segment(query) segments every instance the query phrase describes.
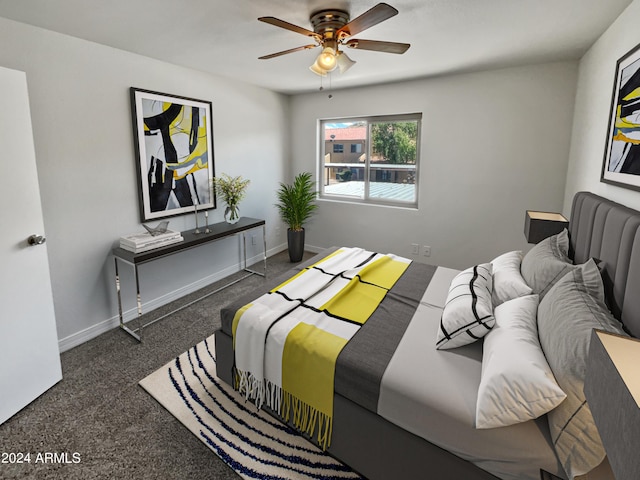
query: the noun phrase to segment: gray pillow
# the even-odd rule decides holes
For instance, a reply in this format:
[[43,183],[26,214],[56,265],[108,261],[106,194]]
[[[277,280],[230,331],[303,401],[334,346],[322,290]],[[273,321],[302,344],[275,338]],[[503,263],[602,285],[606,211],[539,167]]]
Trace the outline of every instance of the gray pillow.
[[560,405],[547,414],[553,444],[557,454],[569,478],[587,473],[600,464],[606,455],[583,391],[586,363],[592,329],[596,328],[625,335],[620,324],[608,310],[604,302],[604,290],[600,273],[593,259],[573,269],[555,284],[540,303],[538,310],[538,332],[541,346],[557,382],[568,397]]
[[525,281],[532,289],[534,294],[538,294],[541,300],[555,283],[575,267],[568,256],[569,246],[569,241],[568,232],[565,228],[562,233],[546,238],[532,248],[524,257],[521,264],[521,273]]

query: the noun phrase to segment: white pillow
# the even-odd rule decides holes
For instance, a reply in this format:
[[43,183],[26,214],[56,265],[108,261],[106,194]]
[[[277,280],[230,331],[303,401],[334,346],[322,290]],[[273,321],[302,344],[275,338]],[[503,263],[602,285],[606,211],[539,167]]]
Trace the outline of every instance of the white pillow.
[[492,267],[489,262],[472,267],[459,273],[451,282],[438,331],[436,345],[436,349],[447,349],[454,348],[471,343],[487,334],[495,323],[491,298],[492,288]]
[[494,310],[496,325],[484,339],[482,369],[476,409],[476,428],[483,429],[510,425],[537,418],[553,409],[565,399],[566,395],[558,385],[544,355],[538,339],[536,319],[538,303],[538,295],[530,295],[507,301]]
[[520,269],[523,256],[522,251],[513,251],[502,254],[491,261],[493,268],[493,288],[492,299],[494,308],[506,301],[523,296],[531,294],[533,290],[525,281],[520,273]]

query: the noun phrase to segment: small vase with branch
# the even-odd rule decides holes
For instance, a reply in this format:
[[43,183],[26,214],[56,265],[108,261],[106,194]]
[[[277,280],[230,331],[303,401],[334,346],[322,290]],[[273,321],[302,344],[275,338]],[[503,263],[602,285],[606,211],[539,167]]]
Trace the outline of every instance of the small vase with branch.
[[251,181],[243,179],[242,176],[232,177],[224,173],[219,177],[213,178],[213,185],[215,189],[227,206],[225,209],[224,216],[226,222],[232,224],[237,223],[240,218],[238,204],[245,196],[247,187]]

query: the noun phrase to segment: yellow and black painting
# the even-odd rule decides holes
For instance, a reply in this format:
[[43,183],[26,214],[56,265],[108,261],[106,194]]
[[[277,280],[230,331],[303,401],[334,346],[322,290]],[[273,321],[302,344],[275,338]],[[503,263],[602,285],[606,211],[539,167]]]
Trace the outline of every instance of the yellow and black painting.
[[614,183],[631,188],[640,188],[640,54],[635,50],[618,61],[617,81],[613,93],[608,142],[603,169],[602,180],[610,183]]
[[213,176],[213,165],[210,103],[137,90],[136,94],[140,92],[136,99],[136,121],[139,155],[139,178],[141,185],[141,198],[143,221],[194,211],[196,207],[200,209],[215,208],[215,199],[212,193],[211,180]]

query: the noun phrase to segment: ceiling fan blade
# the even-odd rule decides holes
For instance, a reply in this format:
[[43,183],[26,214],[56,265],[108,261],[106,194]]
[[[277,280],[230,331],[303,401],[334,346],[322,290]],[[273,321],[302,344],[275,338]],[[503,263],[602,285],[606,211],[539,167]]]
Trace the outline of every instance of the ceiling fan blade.
[[259,57],[259,59],[269,59],[273,58],[287,54],[303,50],[314,48],[318,46],[317,44],[311,44],[303,46],[271,54]]
[[295,32],[303,35],[319,39],[321,38],[321,36],[310,30],[304,28],[279,19],[274,17],[259,17],[258,20],[263,22]]
[[391,6],[385,3],[379,3],[361,15],[352,20],[338,30],[337,34],[338,38],[343,38],[347,36],[352,36],[357,34],[368,28],[369,28],[398,14],[398,10]]
[[402,54],[408,50],[411,44],[404,43],[380,41],[368,40],[352,39],[345,43],[348,47],[363,50],[379,51],[380,52],[389,53]]

